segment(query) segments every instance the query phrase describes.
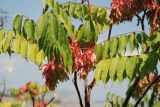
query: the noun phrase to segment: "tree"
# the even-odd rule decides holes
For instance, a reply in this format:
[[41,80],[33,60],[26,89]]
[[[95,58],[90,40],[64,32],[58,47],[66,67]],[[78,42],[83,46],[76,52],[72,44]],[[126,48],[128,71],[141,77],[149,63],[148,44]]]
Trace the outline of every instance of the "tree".
[[[60,3],[53,0],[43,0],[43,12],[38,21],[36,22],[33,20],[25,17],[21,14],[16,15],[13,22],[13,30],[9,31],[7,37],[3,28],[0,32],[0,52],[8,53],[10,54],[13,52],[19,54],[23,57],[26,58],[44,68],[43,76],[46,80],[45,84],[49,87],[50,90],[53,90],[57,87],[58,83],[69,79],[68,74],[74,74],[73,82],[78,95],[79,101],[81,107],[90,107],[90,98],[92,89],[101,79],[105,85],[109,79],[113,82],[118,79],[121,83],[125,78],[129,79],[130,83],[134,83],[129,88],[127,95],[123,102],[122,106],[125,107],[129,104],[129,99],[134,95],[139,98],[135,104],[137,107],[149,89],[153,88],[153,98],[150,99],[150,106],[155,103],[158,96],[157,91],[159,80],[157,66],[159,59],[160,34],[159,27],[159,15],[160,5],[159,0],[129,0],[131,1],[123,0],[112,0],[111,5],[111,10],[110,12],[104,7],[95,6],[90,4],[90,0],[82,1],[81,3],[75,2],[70,2]],[[141,32],[133,32],[122,34],[112,37],[111,35],[112,27],[117,24],[127,21],[132,21],[133,16],[138,18],[138,25],[141,25]],[[84,80],[84,88],[85,98],[83,103],[77,82],[77,76]],[[100,34],[105,32],[109,29],[108,39],[100,43],[97,42]],[[147,18],[151,30],[149,34],[145,32],[145,27],[144,20]],[[82,22],[78,29],[72,24],[73,18]],[[88,74],[93,71],[95,74],[91,83],[88,83]],[[126,56],[126,50],[131,52],[138,51],[138,55],[134,55]],[[41,65],[46,57],[48,61],[48,64]]]

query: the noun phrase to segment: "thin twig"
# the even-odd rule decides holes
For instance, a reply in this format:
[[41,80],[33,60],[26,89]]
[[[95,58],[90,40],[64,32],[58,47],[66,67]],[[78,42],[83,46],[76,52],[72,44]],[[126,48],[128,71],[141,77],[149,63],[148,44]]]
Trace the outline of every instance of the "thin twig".
[[141,22],[142,30],[145,31],[145,29],[144,22],[146,14],[146,10],[144,10],[144,14],[143,14]]
[[128,103],[130,99],[130,98],[135,90],[140,79],[140,76],[137,76],[132,86],[129,88],[128,93],[124,102],[122,106],[123,107],[127,107]]
[[73,80],[72,80],[78,95],[79,101],[80,106],[83,107],[84,107],[81,96],[77,83],[77,71],[76,73],[75,71],[74,76]]
[[108,35],[108,40],[110,40],[111,36],[111,35],[113,24],[110,24],[110,27]]
[[137,101],[134,107],[137,107],[138,105],[146,94],[152,86],[154,84],[160,79],[160,75],[156,77],[150,84],[146,89],[142,95]]

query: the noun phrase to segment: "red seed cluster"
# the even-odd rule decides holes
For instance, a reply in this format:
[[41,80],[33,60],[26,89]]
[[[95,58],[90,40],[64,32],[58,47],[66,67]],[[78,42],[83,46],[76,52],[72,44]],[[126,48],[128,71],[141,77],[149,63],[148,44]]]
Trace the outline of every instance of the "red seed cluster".
[[73,59],[73,67],[72,71],[74,72],[78,72],[79,70],[80,74],[80,78],[81,78],[85,79],[88,73],[89,72],[90,72],[93,67],[93,66],[95,63],[95,57],[96,59],[94,52],[92,48],[90,48],[82,50],[79,45],[77,41],[78,40],[72,39],[69,40],[71,51],[72,49]]
[[23,87],[21,87],[20,86],[19,91],[17,95],[17,98],[20,99],[22,99],[22,95],[27,92],[31,93],[34,97],[35,96],[39,94],[38,87],[34,87],[34,88],[30,86],[31,84],[31,82],[30,82],[26,83],[27,84]]
[[[72,72],[78,72],[78,70],[80,74],[80,78],[84,78],[83,79],[87,76],[88,72],[92,70],[94,63],[95,65],[95,55],[93,49],[89,48],[89,49],[82,50],[79,45],[77,40],[69,38],[69,42],[72,53],[73,58],[72,56],[73,63],[72,68]],[[59,81],[57,80],[62,80],[62,81],[64,80],[60,77],[67,77],[65,73],[65,70],[62,59],[61,62],[58,66],[58,64],[55,64],[55,57],[53,54],[53,57],[51,61],[49,61],[49,63],[44,65],[43,68],[44,68],[43,75],[44,76],[46,80],[45,84],[50,88],[48,89],[54,90],[57,82]]]
[[140,93],[143,92],[143,91],[150,83],[151,82],[154,80],[155,76],[154,74],[150,73],[149,76],[148,80],[146,76],[138,82],[137,88],[136,86],[138,92]]
[[110,17],[113,21],[113,23],[119,23],[124,21],[128,21],[132,20],[132,19],[135,14],[147,9],[149,9],[149,10],[153,8],[154,7],[156,3],[155,0],[112,0],[111,7],[112,8],[111,12]]

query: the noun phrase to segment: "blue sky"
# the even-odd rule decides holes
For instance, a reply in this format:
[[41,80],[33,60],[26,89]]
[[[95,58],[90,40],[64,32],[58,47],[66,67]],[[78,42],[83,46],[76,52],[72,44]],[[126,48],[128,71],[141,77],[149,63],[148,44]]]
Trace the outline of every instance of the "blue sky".
[[[0,76],[1,78],[5,78],[7,86],[8,87],[16,87],[23,86],[26,82],[31,81],[37,81],[41,84],[45,83],[44,82],[42,78],[42,73],[34,63],[28,62],[20,56],[19,55],[15,55],[13,54],[11,58],[7,55],[2,54],[1,56],[0,54]],[[7,26],[7,28],[11,28],[12,20],[16,13],[21,13],[26,16],[35,20],[36,21],[41,14],[42,12],[42,7],[41,0],[0,0],[0,8],[7,10],[9,12],[10,20],[9,26]],[[124,96],[127,89],[127,81],[126,81],[122,84],[120,85],[119,86],[117,82],[114,86],[110,81],[108,85],[104,87],[102,83],[101,83],[94,87],[92,94],[92,98],[95,100],[105,101],[106,93],[109,92],[114,92],[118,95],[120,95]],[[114,26],[112,31],[112,35],[116,35],[121,34],[128,32],[135,31],[140,31],[140,27],[136,27],[137,21],[136,23],[136,18],[134,18],[132,23],[130,23],[126,22],[117,26]],[[74,92],[71,94],[76,94],[72,81],[69,81],[65,83],[61,83],[56,91],[61,95],[61,92],[66,92],[66,90],[70,90],[70,92]],[[94,4],[101,6],[109,6],[110,0],[91,0],[91,3]],[[107,32],[100,37],[99,41],[101,41],[107,38]],[[83,84],[82,79],[79,84],[80,84],[81,91],[83,94]],[[56,0],[62,2],[66,1],[70,1],[68,0]],[[10,71],[8,70],[12,70],[15,72],[11,73],[5,71]],[[93,78],[93,74],[89,74],[92,75]],[[148,31],[148,26],[147,29]]]

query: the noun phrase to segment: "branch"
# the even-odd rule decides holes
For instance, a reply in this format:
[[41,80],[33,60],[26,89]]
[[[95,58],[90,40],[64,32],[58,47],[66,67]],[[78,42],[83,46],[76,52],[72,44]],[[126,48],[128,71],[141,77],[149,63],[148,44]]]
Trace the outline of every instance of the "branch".
[[150,36],[152,36],[154,31],[156,27],[155,24],[156,26],[156,21],[159,9],[160,9],[160,8],[159,4],[156,8],[156,11],[155,12],[153,21],[151,29]]
[[[85,82],[84,85],[85,89],[84,93],[85,91],[85,107],[90,107],[90,101],[91,90],[90,90],[89,90],[88,85],[88,81],[86,77],[84,81]],[[90,91],[90,94],[89,92],[89,91]]]
[[88,1],[88,5],[90,16],[91,17],[92,16],[92,12],[90,2],[90,0],[86,0]]
[[156,77],[150,84],[146,89],[142,95],[137,101],[134,107],[137,107],[138,105],[146,94],[152,86],[154,84],[160,79],[160,75]]
[[108,35],[108,40],[110,40],[111,36],[112,29],[113,25],[111,23]]
[[81,96],[77,83],[77,72],[75,72],[74,75],[74,77],[72,81],[74,85],[78,95],[79,101],[80,106],[83,107],[84,107],[83,104]]
[[146,10],[144,10],[144,13],[141,20],[141,25],[142,31],[145,31],[144,21],[146,14]]
[[95,86],[95,77],[88,87],[91,89]]
[[141,24],[141,27],[142,31],[145,31],[144,21],[146,13],[146,10],[144,10],[144,14],[143,14],[142,18],[137,14],[134,15],[138,18],[138,26],[139,24],[139,20]]
[[55,99],[55,98],[56,97],[52,97],[48,103],[43,106],[46,107]]
[[31,91],[30,93],[29,91],[32,102],[33,107],[35,107],[35,101],[34,96],[33,98]]
[[135,90],[140,79],[140,76],[137,76],[132,86],[129,88],[128,93],[124,102],[122,106],[123,107],[127,107],[127,105],[129,101],[130,98]]

